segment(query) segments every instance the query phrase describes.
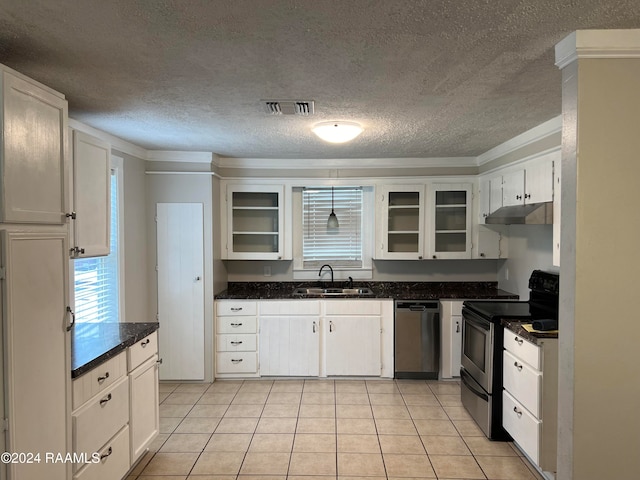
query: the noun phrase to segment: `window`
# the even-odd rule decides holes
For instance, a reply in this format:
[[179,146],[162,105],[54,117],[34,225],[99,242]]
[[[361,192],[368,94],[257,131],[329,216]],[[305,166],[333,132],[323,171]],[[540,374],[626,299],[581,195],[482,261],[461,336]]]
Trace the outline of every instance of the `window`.
[[110,242],[111,251],[109,255],[104,257],[86,258],[74,260],[75,317],[77,322],[116,322],[120,321],[119,308],[119,229],[118,219],[119,215],[118,206],[118,177],[115,170],[111,172],[111,209]]
[[[359,187],[337,187],[333,189],[324,188],[305,188],[302,193],[303,199],[303,232],[302,236],[303,264],[303,269],[315,269],[326,263],[330,263],[333,268],[357,269],[363,267],[363,189]],[[327,222],[332,209],[332,194],[333,196],[333,208],[339,222],[339,228],[334,231],[327,228]]]

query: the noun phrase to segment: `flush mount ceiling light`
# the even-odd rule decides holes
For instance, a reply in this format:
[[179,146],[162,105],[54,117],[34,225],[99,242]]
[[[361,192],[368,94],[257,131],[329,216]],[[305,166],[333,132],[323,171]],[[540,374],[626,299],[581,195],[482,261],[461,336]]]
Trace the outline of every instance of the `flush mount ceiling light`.
[[324,122],[316,124],[311,130],[320,138],[325,141],[332,143],[344,143],[352,140],[362,133],[363,129],[360,125],[354,122],[336,121],[329,122]]

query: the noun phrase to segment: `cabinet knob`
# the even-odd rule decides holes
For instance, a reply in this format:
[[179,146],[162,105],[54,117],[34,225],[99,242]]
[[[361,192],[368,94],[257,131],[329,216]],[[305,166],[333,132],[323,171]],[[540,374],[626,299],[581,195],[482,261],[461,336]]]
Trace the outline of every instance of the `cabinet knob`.
[[516,336],[514,339],[515,342],[519,344],[517,345],[521,345],[523,344],[523,340],[519,338]]
[[456,321],[456,333],[459,333],[460,331],[460,322],[458,321]]
[[525,199],[529,199],[531,198],[531,194],[525,194]]
[[519,411],[515,405],[513,409],[513,410],[516,414],[518,417],[519,419],[522,415],[522,411]]
[[520,195],[516,195],[516,199],[518,200],[522,199],[522,196]]
[[480,256],[481,257],[485,257],[485,253],[482,253],[481,251]]
[[421,260],[424,258],[422,256],[418,256],[418,259]]
[[432,256],[433,259],[437,259],[437,256],[435,255]]
[[73,211],[69,213],[67,213],[66,212],[65,217],[70,218],[73,220],[77,219],[76,218],[76,213],[77,212]]
[[514,365],[518,371],[521,371],[523,367],[523,366],[516,361],[515,363],[514,361]]
[[146,341],[144,341],[140,343],[141,347],[145,347],[150,343],[150,339],[147,338]]

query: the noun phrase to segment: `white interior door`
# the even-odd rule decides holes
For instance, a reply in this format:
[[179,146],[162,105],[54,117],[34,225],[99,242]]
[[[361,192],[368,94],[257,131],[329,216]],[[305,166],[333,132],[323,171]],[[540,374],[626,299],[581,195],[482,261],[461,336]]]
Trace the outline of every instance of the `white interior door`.
[[161,380],[204,380],[204,264],[203,209],[202,203],[157,203],[157,255],[159,339],[159,354],[163,362],[160,368],[159,375]]

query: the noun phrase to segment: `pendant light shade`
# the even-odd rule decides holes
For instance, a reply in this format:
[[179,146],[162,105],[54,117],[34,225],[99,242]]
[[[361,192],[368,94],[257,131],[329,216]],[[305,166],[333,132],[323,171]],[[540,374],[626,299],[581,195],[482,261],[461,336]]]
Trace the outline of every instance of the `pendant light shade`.
[[332,209],[327,222],[327,231],[330,233],[337,233],[337,232],[339,228],[339,223],[336,215],[334,211],[334,188],[332,185]]
[[359,124],[353,122],[339,121],[334,121],[330,122],[323,122],[315,125],[312,130],[318,137],[327,142],[334,143],[344,143],[352,140],[362,133],[363,129]]

